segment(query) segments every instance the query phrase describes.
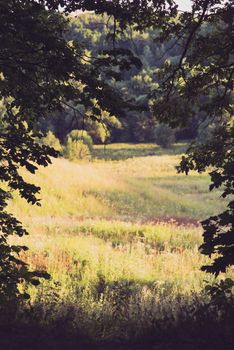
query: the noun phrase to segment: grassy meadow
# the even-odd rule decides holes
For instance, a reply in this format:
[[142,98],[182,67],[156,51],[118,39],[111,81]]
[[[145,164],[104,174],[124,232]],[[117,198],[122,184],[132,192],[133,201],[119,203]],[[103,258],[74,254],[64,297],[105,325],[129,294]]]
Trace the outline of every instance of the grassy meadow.
[[31,181],[41,187],[41,207],[31,206],[26,203],[16,194],[9,204],[9,208],[28,228],[30,235],[17,241],[26,244],[30,249],[24,257],[31,267],[41,270],[47,270],[51,275],[51,279],[43,281],[37,288],[31,286],[29,291],[32,297],[29,308],[34,311],[33,318],[45,324],[59,323],[73,331],[78,329],[92,338],[102,341],[143,337],[152,332],[163,332],[164,327],[171,328],[180,320],[192,322],[200,316],[194,312],[194,305],[203,305],[207,302],[203,291],[206,281],[212,282],[215,278],[204,273],[199,268],[209,261],[199,253],[198,248],[202,241],[202,231],[199,221],[223,209],[226,203],[219,199],[219,191],[209,192],[209,178],[207,174],[192,173],[188,176],[176,173],[175,167],[179,162],[181,154],[185,150],[185,145],[175,145],[171,151],[165,151],[152,144],[133,145],[129,144],[117,144],[105,146],[94,146],[94,159],[90,162],[70,162],[64,159],[55,159],[50,167],[41,169],[34,176],[24,175]]

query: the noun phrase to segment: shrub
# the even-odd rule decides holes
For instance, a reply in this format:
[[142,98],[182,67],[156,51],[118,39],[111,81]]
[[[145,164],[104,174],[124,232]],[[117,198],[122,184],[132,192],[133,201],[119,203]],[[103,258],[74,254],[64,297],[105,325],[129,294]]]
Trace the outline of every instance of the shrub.
[[[67,135],[67,144],[69,140],[69,139],[73,142],[77,143],[78,142],[84,143],[83,144],[88,146],[90,152],[92,152],[93,146],[93,142],[92,138],[88,133],[88,132],[84,130],[80,130],[74,129]],[[77,146],[81,148],[83,146]]]
[[70,160],[75,160],[90,159],[91,157],[90,149],[89,148],[87,144],[80,140],[76,141],[72,140],[71,136],[70,138],[69,136],[67,139],[67,142],[64,148],[64,153],[63,151],[64,156]]
[[110,131],[101,123],[97,121],[91,121],[93,122],[88,124],[90,125],[88,125],[90,129],[89,132],[93,139],[95,143],[105,143],[110,137]]
[[57,151],[61,151],[62,149],[62,147],[58,138],[50,131],[46,134],[46,136],[38,140],[38,142],[41,146],[42,144],[53,148]]
[[86,128],[93,139],[95,143],[105,143],[110,140],[111,135],[114,130],[117,130],[122,128],[121,122],[115,116],[111,116],[107,111],[102,111],[102,115],[101,115],[100,119],[94,120],[90,118],[89,117],[86,121]]
[[170,148],[174,142],[175,140],[175,133],[173,129],[168,126],[164,124],[161,124],[155,129],[154,134],[154,140],[157,144],[163,148]]
[[205,144],[205,143],[210,141],[212,139],[215,128],[215,124],[211,122],[208,124],[204,122],[205,123],[201,123],[198,128],[197,139],[197,143],[201,144]]

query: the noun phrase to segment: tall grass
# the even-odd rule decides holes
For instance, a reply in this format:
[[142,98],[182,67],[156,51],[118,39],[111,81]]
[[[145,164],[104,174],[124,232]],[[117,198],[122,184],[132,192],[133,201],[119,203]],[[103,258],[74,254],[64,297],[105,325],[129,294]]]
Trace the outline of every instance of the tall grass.
[[198,220],[214,214],[223,209],[225,201],[219,198],[220,192],[210,193],[208,189],[209,183],[208,175],[200,175],[193,173],[189,176],[176,174],[175,166],[179,163],[180,155],[161,155],[157,156],[138,157],[117,161],[101,161],[73,163],[63,159],[54,160],[53,165],[46,169],[40,169],[36,176],[26,176],[29,180],[41,186],[42,207],[31,207],[17,196],[10,204],[10,209],[17,215],[25,221],[40,217],[44,220],[49,217],[73,219],[94,217],[110,219],[125,219],[131,221],[149,220],[175,218],[186,218]]
[[[166,154],[153,145],[131,146],[124,144],[110,146],[109,159],[115,159],[118,151],[118,161],[102,159],[86,162],[73,163],[63,159],[54,160],[53,165],[47,169],[39,169],[37,175],[32,177],[22,172],[25,177],[41,186],[42,207],[30,207],[16,195],[9,204],[10,208],[25,224],[32,234],[19,240],[31,248],[23,257],[33,269],[46,270],[52,275],[50,281],[43,281],[39,287],[29,287],[31,298],[28,317],[44,324],[62,324],[74,331],[79,330],[95,339],[104,340],[142,336],[151,330],[157,332],[176,323],[180,319],[196,319],[190,308],[198,310],[206,304],[207,296],[202,292],[207,281],[214,283],[214,276],[204,274],[199,268],[208,260],[198,252],[198,248],[202,241],[202,230],[197,220],[214,214],[224,207],[226,201],[218,200],[219,192],[209,193],[208,189],[209,179],[208,174],[200,175],[193,173],[189,176],[176,174],[175,167],[179,161],[181,148],[177,148]],[[100,147],[95,146],[96,152],[100,152]]]

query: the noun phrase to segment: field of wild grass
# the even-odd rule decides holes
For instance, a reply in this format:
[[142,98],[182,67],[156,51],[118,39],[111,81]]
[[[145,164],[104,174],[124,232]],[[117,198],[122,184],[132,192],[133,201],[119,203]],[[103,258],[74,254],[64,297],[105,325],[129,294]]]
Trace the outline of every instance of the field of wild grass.
[[34,222],[46,224],[52,221],[59,222],[67,222],[71,223],[75,220],[81,220],[93,218],[126,221],[131,223],[145,221],[147,222],[175,220],[196,222],[223,209],[225,203],[219,198],[220,192],[209,192],[209,177],[205,174],[200,175],[194,172],[188,176],[176,173],[175,167],[179,162],[184,147],[180,145],[169,151],[162,150],[154,145],[138,145],[119,144],[115,145],[108,145],[105,150],[102,146],[95,146],[94,154],[96,158],[90,162],[79,162],[75,163],[64,159],[54,159],[52,166],[40,169],[37,175],[27,176],[30,181],[41,186],[41,207],[32,207],[18,197],[10,203],[10,209],[25,222]]
[[219,199],[220,192],[209,193],[209,178],[207,174],[192,173],[188,176],[177,174],[175,169],[185,145],[177,145],[167,153],[154,145],[141,145],[117,144],[104,147],[95,146],[94,159],[90,162],[70,162],[64,159],[56,159],[49,168],[39,170],[36,176],[27,178],[41,187],[41,207],[32,207],[16,196],[9,204],[10,208],[23,222],[30,232],[29,236],[19,240],[29,246],[30,250],[25,253],[24,259],[34,268],[48,271],[51,275],[50,281],[43,281],[39,287],[30,287],[29,291],[32,297],[30,307],[34,315],[42,323],[61,322],[72,330],[78,329],[94,338],[103,340],[134,337],[145,334],[153,329],[162,329],[161,322],[165,326],[174,324],[180,319],[187,320],[198,315],[190,312],[190,305],[206,304],[206,297],[203,293],[205,281],[213,282],[214,278],[202,272],[199,268],[209,260],[200,254],[198,248],[202,241],[202,230],[198,221],[218,212],[224,208],[225,202]]

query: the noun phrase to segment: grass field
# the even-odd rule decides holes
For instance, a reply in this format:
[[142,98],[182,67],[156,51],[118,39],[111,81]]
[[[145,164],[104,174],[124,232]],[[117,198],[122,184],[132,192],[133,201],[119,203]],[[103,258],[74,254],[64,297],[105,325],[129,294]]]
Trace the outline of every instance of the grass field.
[[[29,180],[41,186],[42,208],[30,206],[18,197],[10,203],[10,209],[25,221],[38,220],[44,222],[49,219],[60,220],[65,219],[72,220],[84,218],[98,218],[134,222],[176,219],[194,222],[221,211],[225,204],[219,197],[220,193],[217,191],[213,193],[209,192],[209,177],[205,174],[192,173],[188,176],[176,173],[175,166],[179,164],[180,157],[177,153],[181,152],[182,146],[178,146],[168,154],[152,145],[137,145],[119,144],[107,146],[110,157],[115,158],[115,152],[124,159],[118,161],[100,160],[89,162],[72,163],[64,159],[55,159],[52,166],[40,170],[36,176],[32,175]],[[95,152],[105,151],[102,146],[95,146]],[[151,154],[155,151],[156,155]],[[144,154],[142,158],[142,149]],[[140,149],[140,157],[138,152]]]
[[23,258],[34,268],[45,269],[51,274],[51,280],[45,281],[37,288],[31,287],[32,303],[31,307],[42,323],[59,320],[73,329],[78,329],[96,339],[129,338],[157,328],[159,320],[170,320],[175,323],[180,314],[186,318],[189,313],[185,306],[197,302],[197,295],[204,301],[201,296],[206,281],[212,282],[215,278],[200,271],[200,266],[207,262],[206,258],[200,255],[198,248],[202,241],[202,230],[198,221],[218,212],[225,207],[225,202],[219,199],[220,192],[209,193],[209,178],[207,174],[200,175],[193,173],[189,176],[177,174],[175,169],[185,145],[177,145],[168,153],[153,145],[139,145],[119,144],[107,146],[105,151],[99,146],[95,146],[94,154],[96,158],[91,162],[72,163],[64,159],[54,160],[53,165],[46,169],[40,169],[36,176],[27,176],[29,180],[41,186],[42,207],[32,207],[16,196],[9,204],[10,210],[20,218],[31,233],[24,241],[30,248]]

